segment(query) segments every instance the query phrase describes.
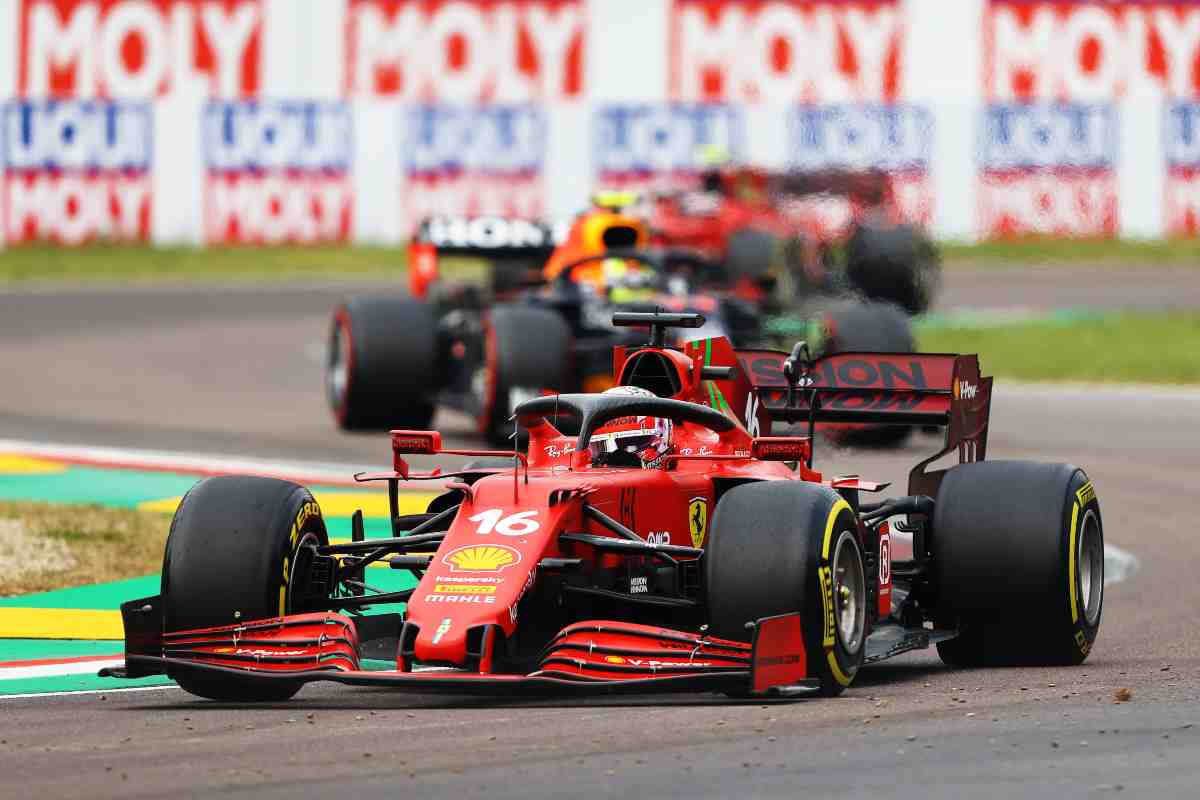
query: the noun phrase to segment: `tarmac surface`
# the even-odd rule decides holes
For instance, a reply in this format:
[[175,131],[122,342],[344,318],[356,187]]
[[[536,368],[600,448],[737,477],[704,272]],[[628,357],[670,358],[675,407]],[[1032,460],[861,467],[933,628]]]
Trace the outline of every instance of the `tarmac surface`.
[[[1107,590],[1102,630],[1090,659],[1080,668],[956,671],[943,667],[931,651],[865,669],[841,699],[745,705],[706,696],[572,702],[459,700],[312,685],[289,704],[247,708],[197,701],[175,689],[0,700],[0,797],[115,796],[396,796],[400,791],[462,797],[631,796],[991,797],[1194,796],[1200,775],[1200,642],[1195,635],[1200,549],[1188,500],[1200,475],[1200,390],[1004,387],[994,396],[989,457],[1073,461],[1089,470],[1102,504],[1107,541],[1137,556],[1139,570]],[[349,436],[335,431],[322,398],[321,357],[330,307],[347,287],[30,292],[0,295],[0,438],[342,462],[350,468],[388,462],[387,441],[377,435]],[[1076,306],[1082,285],[1089,303],[1108,307],[1200,305],[1196,272],[1164,294],[1156,274],[1137,269],[1135,277],[1105,269],[1107,290],[1073,271],[1033,277],[1020,271],[949,274],[945,307]],[[923,434],[898,453],[868,454],[817,448],[817,468],[903,483],[908,468],[937,444]],[[469,421],[443,414],[437,424],[452,434],[469,432]]]

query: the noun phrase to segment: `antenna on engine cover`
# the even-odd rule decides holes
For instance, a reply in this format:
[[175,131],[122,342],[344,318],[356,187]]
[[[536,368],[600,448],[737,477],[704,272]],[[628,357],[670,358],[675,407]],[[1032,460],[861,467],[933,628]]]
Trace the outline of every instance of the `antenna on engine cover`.
[[667,348],[666,333],[668,328],[701,328],[707,319],[700,313],[688,313],[664,312],[659,307],[653,312],[614,312],[612,322],[615,327],[649,327],[650,331],[649,348]]

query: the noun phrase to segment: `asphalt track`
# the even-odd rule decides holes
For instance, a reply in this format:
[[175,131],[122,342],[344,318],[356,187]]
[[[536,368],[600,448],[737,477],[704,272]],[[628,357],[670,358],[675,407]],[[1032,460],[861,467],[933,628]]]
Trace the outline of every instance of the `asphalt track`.
[[[1140,570],[1108,591],[1099,643],[1083,668],[951,671],[930,654],[917,654],[865,670],[844,698],[788,704],[734,704],[707,697],[575,702],[463,701],[310,685],[290,704],[249,709],[195,701],[175,689],[0,701],[0,797],[115,796],[392,796],[405,792],[463,797],[624,796],[783,796],[960,797],[1195,796],[1200,773],[1200,641],[1194,636],[1200,549],[1189,503],[1200,468],[1200,392],[999,387],[994,402],[990,456],[1071,460],[1089,469],[1102,502],[1107,540],[1138,556]],[[334,430],[322,405],[319,356],[331,303],[345,287],[307,289],[80,291],[0,295],[0,438],[186,450],[261,458],[311,459],[357,466],[387,463],[386,443],[376,436],[346,436]],[[1101,287],[1073,272],[1025,280],[1019,271],[1001,286],[990,273],[951,277],[947,307],[1076,306],[1082,284],[1092,305],[1200,306],[1195,272],[1165,295],[1155,277],[1113,278]],[[878,456],[819,449],[817,467],[903,482],[904,472],[935,443],[919,436],[904,452]],[[466,434],[467,421],[447,415],[439,424]],[[1116,704],[1114,691],[1132,689],[1132,700]]]

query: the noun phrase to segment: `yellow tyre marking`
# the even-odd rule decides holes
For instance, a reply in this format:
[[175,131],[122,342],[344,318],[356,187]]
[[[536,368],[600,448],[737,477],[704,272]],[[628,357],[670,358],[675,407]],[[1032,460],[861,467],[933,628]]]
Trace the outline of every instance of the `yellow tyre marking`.
[[822,550],[822,560],[828,561],[830,554],[831,539],[836,520],[841,510],[852,511],[847,501],[840,498],[830,510],[824,535]]
[[841,670],[834,653],[832,650],[827,653],[827,660],[834,678],[841,686],[849,686],[851,681],[850,677],[844,674]]
[[833,581],[831,567],[823,566],[818,568],[818,575],[821,592],[823,609],[823,638],[822,643],[823,647],[831,650],[836,642],[836,633],[835,629],[836,623],[832,598],[833,592],[832,585]]
[[1069,567],[1068,572],[1070,605],[1073,624],[1079,621],[1076,587],[1076,530],[1080,508],[1080,504],[1076,502],[1073,506],[1070,528],[1069,545]]
[[29,639],[68,639],[120,641],[124,639],[124,630],[120,612],[114,610],[35,608],[0,607],[0,638]]
[[[829,622],[834,621],[833,581],[831,567],[823,566],[818,569],[818,576],[821,584],[823,608],[823,623],[824,631],[823,644],[827,651],[827,661],[834,679],[842,686],[849,686],[851,679],[840,668],[834,648],[836,641],[836,634]],[[847,501],[840,498],[833,506],[828,515],[822,546],[822,561],[828,562],[830,555],[831,541],[837,518],[843,510],[853,512]]]

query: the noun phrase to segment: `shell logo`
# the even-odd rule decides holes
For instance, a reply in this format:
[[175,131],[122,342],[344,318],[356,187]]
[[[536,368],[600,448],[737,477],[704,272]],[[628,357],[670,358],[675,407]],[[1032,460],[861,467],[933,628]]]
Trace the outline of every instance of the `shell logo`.
[[452,572],[499,572],[508,567],[520,563],[522,554],[515,549],[505,545],[468,545],[456,549],[443,556],[442,563],[450,567]]

